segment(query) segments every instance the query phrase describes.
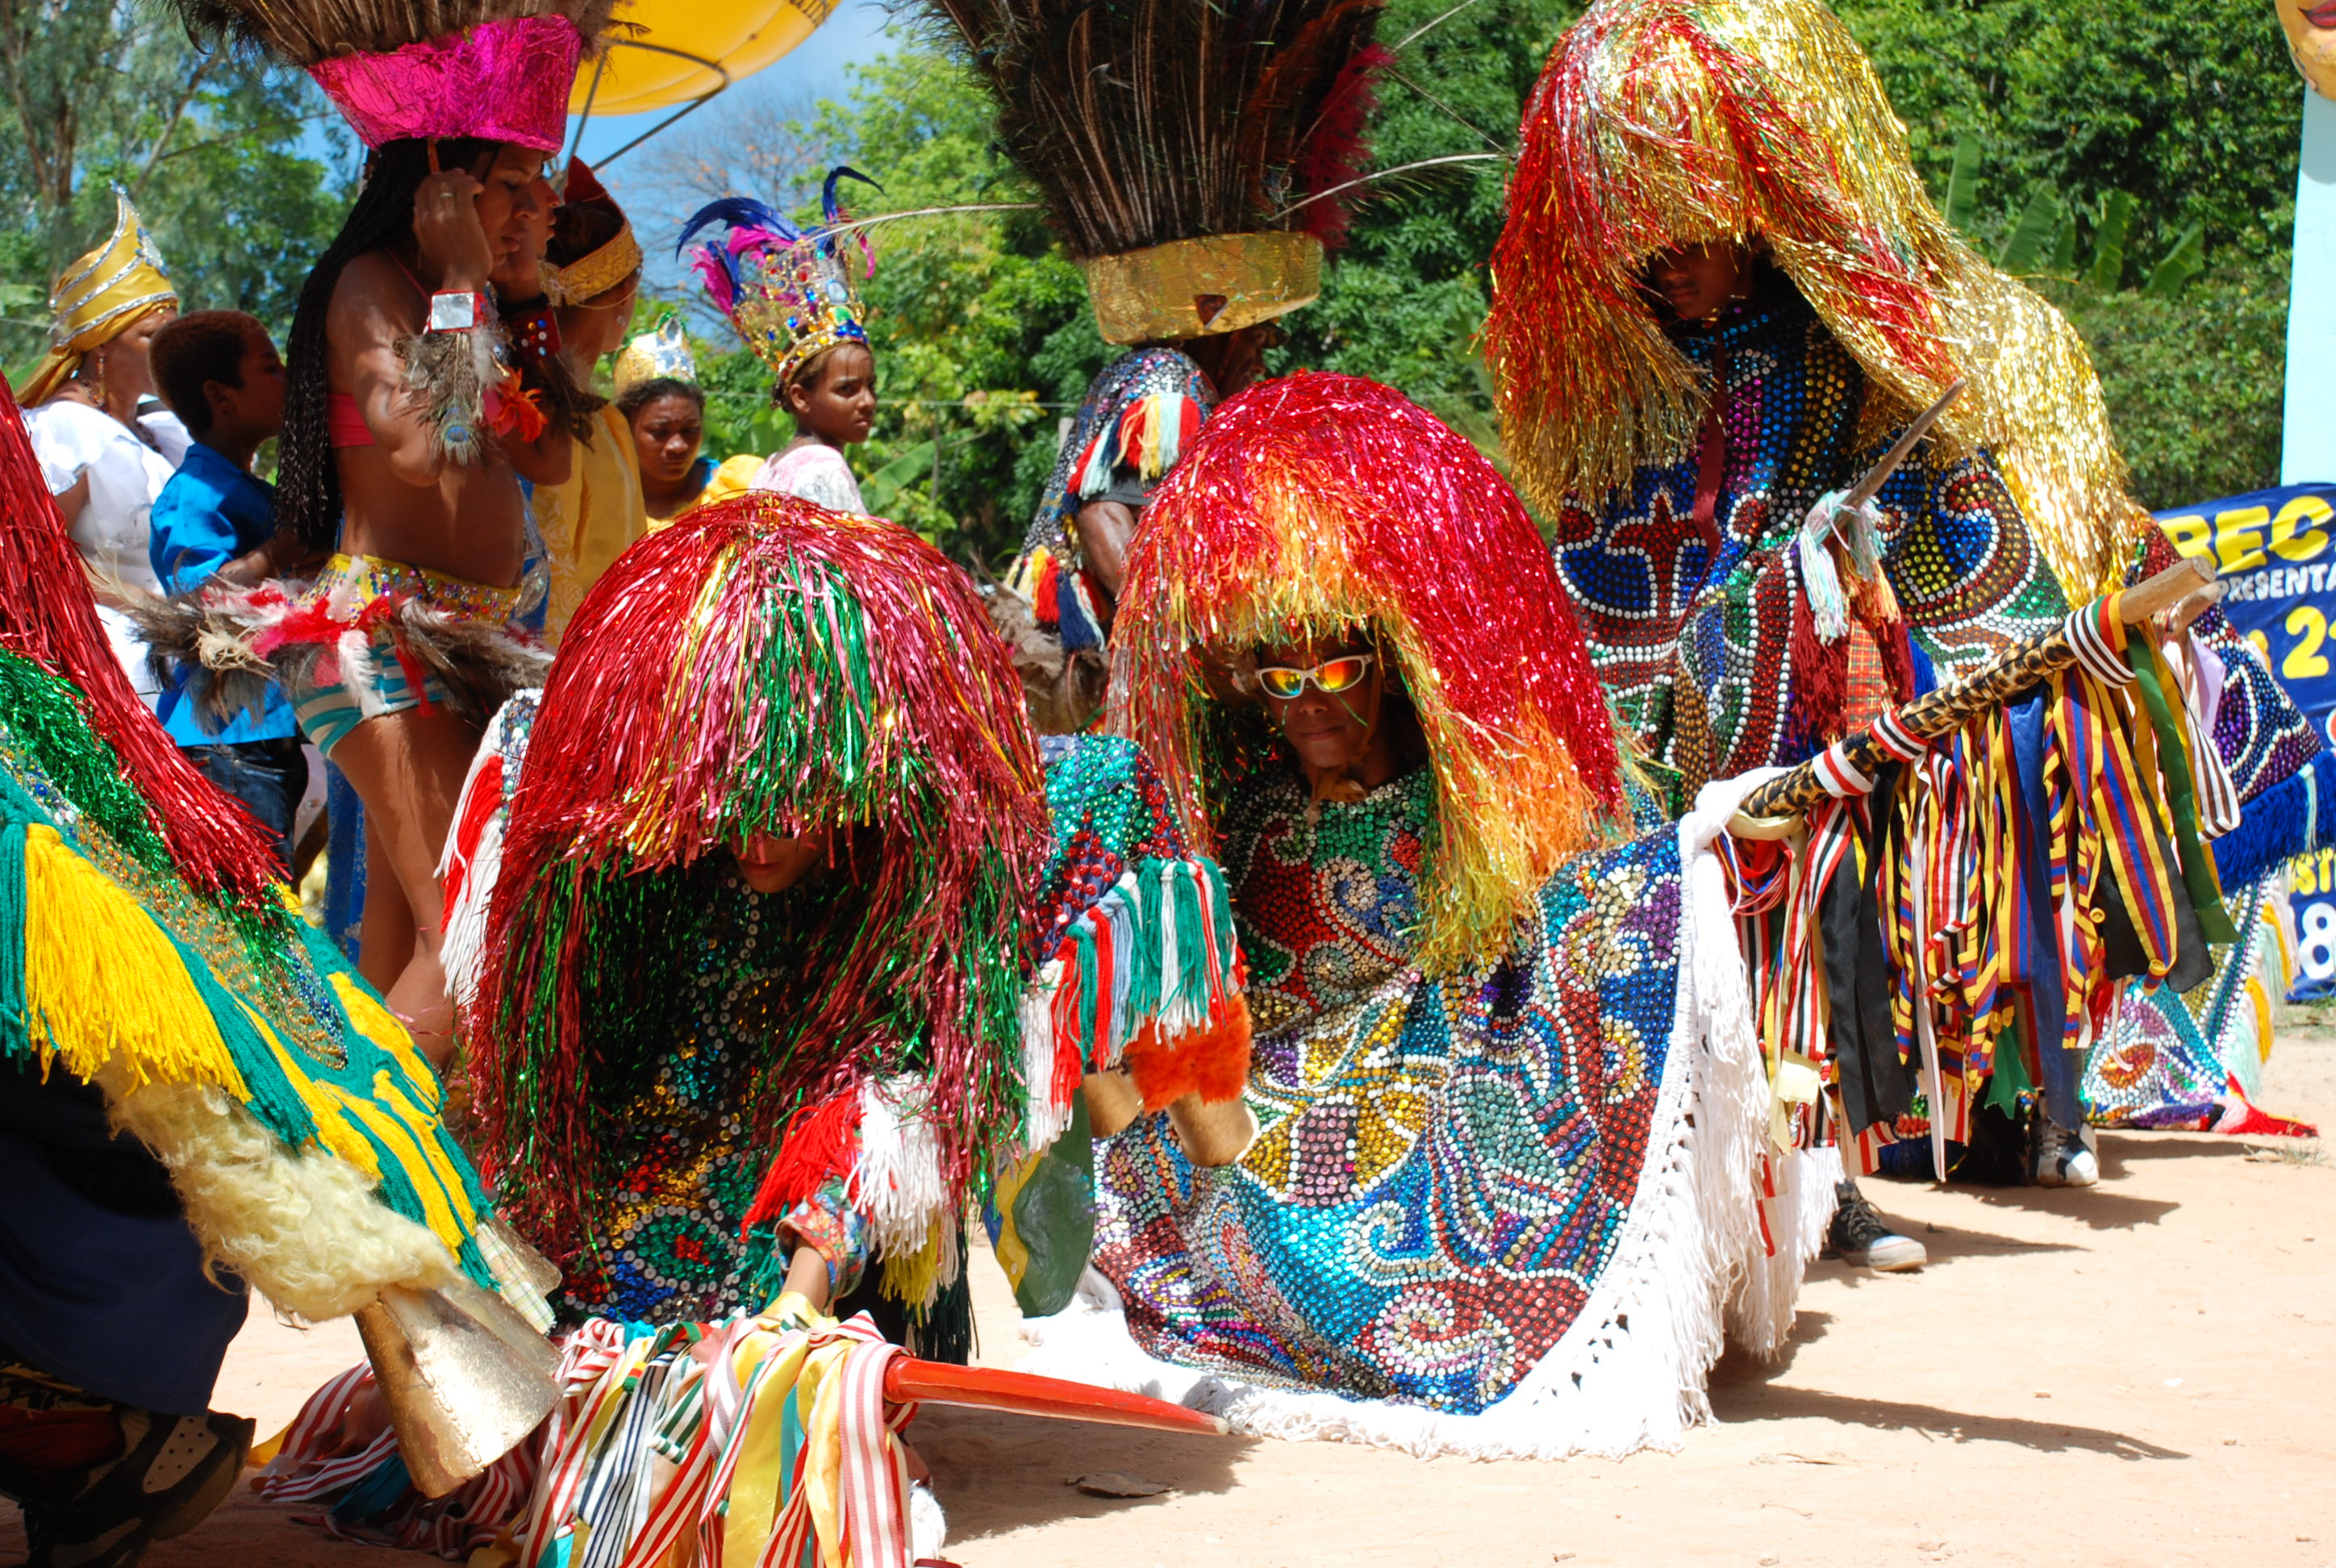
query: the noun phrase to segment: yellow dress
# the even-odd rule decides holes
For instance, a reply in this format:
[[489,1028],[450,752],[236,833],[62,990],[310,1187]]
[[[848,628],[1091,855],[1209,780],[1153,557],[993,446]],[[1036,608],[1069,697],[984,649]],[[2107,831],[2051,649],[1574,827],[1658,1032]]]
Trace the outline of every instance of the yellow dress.
[[545,630],[546,640],[555,648],[585,594],[623,550],[650,530],[642,492],[637,450],[628,421],[611,404],[595,414],[599,425],[589,443],[577,446],[575,464],[568,480],[556,486],[538,487],[534,493],[535,519],[550,556],[550,585]]
[[670,518],[648,520],[647,528],[652,533],[668,528],[698,508],[742,493],[752,487],[751,482],[766,460],[761,455],[750,453],[736,454],[718,465],[697,497]]

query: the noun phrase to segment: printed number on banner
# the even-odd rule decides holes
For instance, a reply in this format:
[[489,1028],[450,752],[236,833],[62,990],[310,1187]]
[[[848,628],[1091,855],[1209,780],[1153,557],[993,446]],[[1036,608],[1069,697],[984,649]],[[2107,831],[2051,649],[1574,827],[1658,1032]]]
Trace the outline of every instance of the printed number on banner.
[[2282,661],[2281,675],[2288,678],[2311,678],[2329,675],[2331,668],[2330,659],[2321,651],[2327,638],[2328,624],[2325,615],[2314,606],[2303,605],[2292,609],[2284,623],[2285,631],[2301,638]]
[[2314,901],[2300,911],[2301,939],[2297,959],[2304,973],[2314,980],[2336,979],[2336,905]]

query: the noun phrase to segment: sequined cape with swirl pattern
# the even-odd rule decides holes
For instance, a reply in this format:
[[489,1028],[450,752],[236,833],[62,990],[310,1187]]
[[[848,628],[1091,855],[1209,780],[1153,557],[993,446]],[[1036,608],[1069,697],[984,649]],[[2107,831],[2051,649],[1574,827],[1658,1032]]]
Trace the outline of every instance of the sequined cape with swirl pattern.
[[[1810,507],[1825,492],[1852,484],[1887,444],[1865,433],[1866,375],[1786,279],[1767,272],[1751,297],[1730,307],[1714,326],[1673,328],[1673,341],[1718,384],[1721,448],[1708,439],[1674,463],[1644,466],[1598,506],[1575,499],[1562,510],[1555,525],[1555,561],[1601,677],[1622,716],[1665,761],[1674,760],[1675,687],[1684,679],[1700,692],[1711,739],[1709,777],[1801,760],[1826,745],[1839,716],[1813,710],[1806,671],[1795,667],[1793,619],[1807,599],[1791,543]],[[1941,462],[1922,448],[1899,468],[1876,499],[1886,517],[1883,567],[1903,612],[1917,659],[1939,679],[2057,621],[2068,606],[2003,478],[1984,453]],[[1698,486],[1711,490],[1708,523],[1698,522]]]
[[1549,882],[1520,941],[1502,962],[1430,979],[1413,968],[1421,874],[1436,840],[1433,774],[1422,767],[1381,786],[1358,803],[1309,806],[1304,787],[1279,768],[1251,778],[1226,816],[1225,864],[1251,972],[1250,1000],[1257,1029],[1249,1095],[1261,1134],[1237,1166],[1196,1171],[1180,1154],[1161,1116],[1144,1117],[1098,1149],[1098,1267],[1120,1291],[1134,1339],[1152,1357],[1265,1382],[1474,1414],[1506,1394],[1575,1322],[1611,1260],[1639,1193],[1674,1021],[1680,909],[1679,841],[1670,831],[1567,862]]

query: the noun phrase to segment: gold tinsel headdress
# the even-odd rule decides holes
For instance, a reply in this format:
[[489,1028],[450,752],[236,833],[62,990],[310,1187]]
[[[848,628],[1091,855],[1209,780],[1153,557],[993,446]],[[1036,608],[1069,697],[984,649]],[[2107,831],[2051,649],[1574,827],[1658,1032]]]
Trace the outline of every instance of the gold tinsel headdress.
[[1776,262],[1869,377],[1861,434],[1877,440],[1961,376],[1969,386],[1942,426],[1948,444],[1984,443],[1993,453],[2064,586],[2078,598],[2120,579],[2140,511],[2127,497],[2098,383],[2080,339],[2052,307],[1985,262],[1938,212],[1911,163],[1903,132],[1871,66],[1841,23],[1817,0],[1605,0],[1562,38],[1525,107],[1507,225],[1493,260],[1494,304],[1485,329],[1508,452],[1535,501],[1553,510],[1569,492],[1600,495],[1644,464],[1677,461],[1688,452],[1706,407],[1708,385],[1664,333],[1640,287],[1647,258],[1675,244],[1765,238]]
[[88,352],[113,340],[154,309],[176,305],[179,299],[140,217],[124,190],[115,185],[116,221],[105,243],[65,267],[50,296],[51,348],[24,385],[21,396],[24,407],[37,406],[76,374]]

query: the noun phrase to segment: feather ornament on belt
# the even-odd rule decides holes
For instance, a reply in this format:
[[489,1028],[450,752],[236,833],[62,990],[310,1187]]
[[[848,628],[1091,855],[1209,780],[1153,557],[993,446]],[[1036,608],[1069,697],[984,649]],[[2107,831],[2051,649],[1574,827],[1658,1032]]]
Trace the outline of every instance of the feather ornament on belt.
[[206,724],[222,726],[240,712],[258,716],[273,685],[296,689],[341,681],[340,661],[352,651],[350,638],[361,650],[376,629],[386,628],[399,660],[443,687],[450,706],[472,725],[483,725],[513,692],[543,684],[551,657],[541,646],[518,639],[507,627],[432,604],[415,594],[390,594],[369,603],[355,619],[335,618],[322,607],[313,584],[271,580],[246,589],[215,584],[184,596],[125,598],[124,609],[149,649],[150,663],[165,688],[183,678],[185,695]]

